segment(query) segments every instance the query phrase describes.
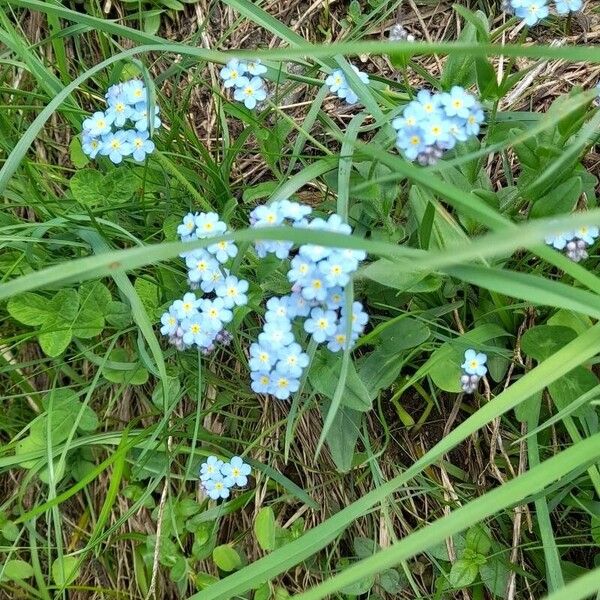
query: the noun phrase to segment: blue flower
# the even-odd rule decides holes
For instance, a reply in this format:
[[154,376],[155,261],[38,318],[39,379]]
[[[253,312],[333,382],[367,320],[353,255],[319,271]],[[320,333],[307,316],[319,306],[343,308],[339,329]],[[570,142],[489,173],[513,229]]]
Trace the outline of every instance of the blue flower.
[[285,296],[283,297],[273,297],[269,299],[266,306],[268,311],[265,314],[265,321],[269,322],[270,321],[282,318],[286,319],[290,319],[295,316],[294,311],[290,310],[290,301],[289,297]]
[[482,109],[477,103],[471,110],[464,126],[466,134],[474,136],[479,134],[480,126],[484,120],[484,114]]
[[406,129],[398,133],[396,144],[399,148],[403,150],[406,157],[410,160],[416,159],[419,154],[424,151],[427,146],[426,145],[423,132],[420,128],[414,127],[416,128]]
[[419,120],[421,120],[432,117],[438,113],[442,105],[440,95],[438,94],[434,94],[427,90],[420,90],[417,95],[416,105],[412,107],[414,112],[408,113],[414,115]]
[[283,224],[284,216],[279,212],[277,203],[273,203],[272,205],[261,205],[255,208],[250,214],[251,225],[257,228],[274,226]]
[[475,98],[461,87],[459,86],[453,86],[450,92],[442,94],[440,100],[447,117],[459,117],[464,119],[468,118],[470,110],[475,105]]
[[225,277],[229,275],[229,271],[220,267],[216,261],[215,262],[216,266],[208,271],[202,275],[200,286],[203,291],[207,293],[214,291],[219,284],[223,281]]
[[516,16],[524,20],[525,23],[529,26],[534,26],[541,20],[547,17],[549,13],[549,9],[546,4],[546,0],[521,0],[520,6],[516,7],[515,12]]
[[450,124],[447,119],[440,115],[434,115],[427,121],[423,125],[424,140],[427,145],[442,144],[450,144],[453,139],[450,133]]
[[212,330],[217,332],[221,330],[224,324],[228,323],[232,320],[233,316],[232,312],[226,307],[222,298],[216,298],[214,299],[205,299],[201,300],[200,307],[201,313],[204,317],[208,325]]
[[200,480],[204,482],[219,476],[221,475],[221,468],[224,464],[222,460],[218,459],[219,458],[211,454],[207,459],[200,467]]
[[149,133],[146,131],[128,131],[128,140],[133,149],[132,156],[136,161],[141,162],[144,160],[147,154],[151,154],[155,150],[155,145],[153,141],[149,139]]
[[259,76],[265,74],[267,71],[267,67],[262,64],[260,59],[256,59],[247,62],[246,64],[247,72],[254,76]]
[[317,273],[313,273],[301,291],[302,295],[306,300],[322,302],[326,300],[328,287],[323,277]]
[[[131,116],[131,119],[134,123],[135,129],[139,131],[147,131],[149,122],[149,113],[147,103],[139,103],[134,106],[134,110]],[[153,128],[158,129],[161,125],[161,121],[158,116],[159,112],[159,106],[154,106],[154,113]]]
[[249,80],[244,76],[248,69],[246,64],[236,59],[231,59],[220,71],[220,77],[224,80],[223,84],[225,88],[238,87],[241,78],[242,83]]
[[270,393],[280,400],[285,400],[289,398],[292,393],[298,391],[300,383],[298,379],[292,377],[285,372],[282,372],[277,368],[272,375],[272,380]]
[[194,251],[186,256],[186,265],[188,268],[188,277],[190,282],[195,283],[199,282],[219,268],[217,261],[207,252],[203,249],[199,249]]
[[199,239],[211,237],[225,233],[227,228],[226,224],[219,219],[218,213],[210,212],[208,213],[201,213],[196,216],[196,234]]
[[248,482],[248,476],[251,472],[251,468],[248,464],[244,463],[241,457],[233,456],[229,462],[222,465],[221,472],[227,482],[231,486],[236,485],[240,487],[246,486]]
[[571,12],[576,12],[581,10],[583,5],[583,0],[556,0],[556,7],[557,13],[561,15],[565,15]]
[[351,266],[340,253],[332,253],[327,259],[320,261],[318,266],[319,270],[325,277],[328,287],[343,287],[348,283],[350,278]]
[[272,352],[269,348],[255,342],[250,347],[250,353],[249,366],[252,371],[263,372],[269,371],[275,364],[278,356],[277,351]]
[[313,308],[310,314],[310,318],[304,322],[304,329],[307,333],[311,334],[315,342],[319,343],[323,343],[327,337],[332,335],[335,331],[337,326],[337,314],[333,311],[326,311],[321,308]]
[[84,153],[92,159],[96,157],[102,146],[101,140],[88,134],[84,133],[82,139],[82,149]]
[[105,114],[113,119],[113,124],[117,127],[123,127],[133,113],[133,109],[121,97],[117,97],[112,104],[111,102]]
[[264,87],[263,80],[259,77],[254,77],[242,85],[242,87],[235,88],[234,95],[235,100],[242,101],[247,109],[254,109],[258,102],[265,100],[267,95]]
[[216,287],[215,291],[218,297],[222,298],[225,307],[229,308],[246,305],[248,301],[248,296],[246,295],[249,285],[246,280],[240,280],[234,276],[228,276]]
[[[315,262],[309,258],[305,258],[300,255],[296,255],[291,262],[291,268],[287,274],[288,280],[293,283],[297,282],[302,285],[308,282],[315,270]],[[303,246],[301,249],[306,247]]]
[[335,310],[339,308],[343,305],[344,301],[344,291],[342,287],[338,286],[337,287],[333,287],[328,290],[328,294],[325,303],[328,309]]
[[327,348],[332,352],[338,352],[345,349],[347,345],[347,333],[340,327],[328,338],[327,343]]
[[122,162],[123,158],[132,154],[133,149],[131,144],[128,140],[128,135],[126,131],[122,130],[119,130],[114,133],[109,133],[102,137],[102,147],[100,151],[100,155],[106,155],[114,164],[118,164]]
[[225,480],[223,476],[219,473],[219,474],[208,480],[204,482],[204,488],[211,499],[215,500],[228,498],[230,495],[230,490],[228,486],[228,481]]
[[288,346],[279,350],[278,353],[278,361],[275,369],[280,373],[285,373],[294,378],[298,378],[302,375],[303,369],[307,367],[309,363],[309,358],[307,354],[303,352],[301,346],[297,343],[293,343]]
[[175,334],[180,324],[175,309],[171,306],[168,311],[164,313],[161,317],[161,322],[162,326],[160,330],[162,335],[171,335]]
[[251,374],[251,388],[255,393],[262,394],[266,394],[270,393],[271,389],[272,381],[272,376],[270,372],[266,371],[252,371]]
[[99,111],[94,113],[91,117],[86,118],[83,122],[83,131],[92,137],[96,137],[111,133],[111,128],[114,118],[110,115],[105,114],[104,112]]
[[146,88],[144,84],[141,80],[133,79],[122,84],[122,92],[127,102],[131,105],[135,105],[143,102],[147,102],[148,96]]
[[586,244],[591,245],[595,242],[595,240],[599,235],[599,228],[595,226],[590,226],[584,225],[574,230],[574,237],[583,240]]
[[[351,331],[357,333],[362,333],[368,321],[368,315],[365,311],[361,302],[356,301],[352,303],[351,322]],[[346,314],[345,305],[342,305],[341,314],[341,328],[345,331]]]
[[195,220],[197,213],[188,213],[183,219],[181,224],[177,228],[177,233],[180,237],[182,241],[188,241],[196,239],[195,231],[196,227]]
[[222,240],[212,245],[208,246],[207,251],[214,255],[217,260],[221,263],[225,263],[231,258],[235,257],[238,253],[238,249],[234,242],[230,240]]
[[300,294],[302,293],[294,292],[289,297],[289,302],[290,318],[295,317],[306,317],[310,314],[311,306],[309,302]]
[[559,234],[546,236],[545,240],[546,244],[553,246],[556,249],[561,250],[565,248],[568,242],[572,240],[575,236],[573,232],[564,232]]
[[214,332],[204,316],[201,314],[196,314],[182,321],[181,326],[183,333],[182,340],[187,345],[195,344],[201,348],[209,346],[212,342],[214,337]]
[[195,294],[192,292],[187,292],[181,300],[176,300],[172,305],[175,313],[179,319],[184,319],[189,318],[195,315],[200,305],[200,300],[196,298]]
[[485,365],[488,357],[483,353],[478,353],[472,349],[466,350],[464,355],[465,361],[461,366],[467,375],[475,375],[482,377],[487,373],[487,369]]
[[285,199],[277,202],[277,209],[281,217],[285,219],[289,219],[294,222],[300,221],[310,214],[312,211],[312,207]]
[[259,344],[274,351],[289,345],[294,342],[294,337],[291,331],[291,322],[287,319],[275,319],[264,324],[263,331],[259,334],[258,339]]
[[326,78],[325,83],[329,87],[329,91],[337,94],[340,89],[347,87],[347,82],[344,74],[341,69],[336,69]]

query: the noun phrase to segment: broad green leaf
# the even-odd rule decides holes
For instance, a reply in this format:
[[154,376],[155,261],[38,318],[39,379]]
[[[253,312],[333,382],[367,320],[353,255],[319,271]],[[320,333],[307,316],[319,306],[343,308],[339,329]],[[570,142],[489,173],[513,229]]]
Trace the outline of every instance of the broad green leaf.
[[327,434],[326,440],[333,460],[338,470],[343,473],[349,471],[352,465],[356,443],[360,432],[360,424],[362,417],[362,413],[351,409],[342,405],[337,412],[332,426]]
[[[313,388],[319,393],[331,400],[333,399],[341,366],[342,356],[327,352],[316,354],[309,372],[309,380]],[[354,364],[349,363],[345,389],[342,396],[341,404],[351,409],[364,412],[370,410],[372,405],[372,399],[367,389],[357,373]]]
[[479,566],[479,572],[481,580],[490,592],[499,597],[503,597],[506,591],[510,570],[508,566],[504,561],[497,557],[492,557],[484,564]]
[[344,594],[351,596],[360,596],[368,593],[373,586],[375,582],[375,578],[371,576],[359,580],[353,583],[343,587],[340,591]]
[[230,545],[220,545],[213,549],[212,556],[214,561],[218,568],[224,571],[229,572],[239,569],[242,565],[242,561],[238,552]]
[[275,535],[276,529],[275,516],[273,511],[269,506],[261,508],[256,517],[254,525],[254,531],[258,542],[261,548],[266,551],[272,551],[275,547]]
[[83,169],[76,172],[71,179],[69,183],[71,191],[75,199],[82,204],[91,206],[104,203],[105,194],[103,188],[104,176],[99,171],[91,169]]
[[[428,554],[439,560],[450,562],[450,559],[446,542],[445,541],[428,549]],[[456,555],[460,556],[463,554],[466,544],[465,536],[463,534],[459,534],[452,537],[453,548]]]
[[375,398],[381,389],[388,388],[398,377],[403,366],[403,362],[398,355],[391,355],[380,346],[374,351],[356,361],[359,376],[367,389],[370,397]]
[[102,184],[107,204],[119,204],[128,201],[140,187],[142,181],[134,174],[134,170],[128,169],[120,168],[116,167],[105,176]]
[[463,559],[458,559],[452,566],[449,576],[449,582],[452,587],[459,589],[466,587],[473,583],[477,577],[479,569],[478,565],[469,560]]
[[465,542],[466,547],[476,553],[485,556],[488,554],[491,548],[491,540],[489,532],[484,525],[478,525],[471,528],[467,531]]
[[411,318],[404,318],[389,326],[384,328],[380,335],[381,345],[382,349],[392,355],[396,354],[404,350],[419,346],[429,339],[431,332],[428,326],[423,322],[417,319]]
[[47,356],[54,357],[60,356],[66,350],[72,339],[72,331],[68,323],[60,318],[54,316],[45,324],[49,330],[40,334],[38,339],[41,348]]
[[69,145],[70,157],[71,161],[77,169],[81,169],[89,164],[90,160],[83,152],[80,139],[77,137],[73,137]]
[[1,533],[7,540],[14,541],[18,538],[19,534],[19,530],[17,526],[11,521],[6,521],[2,526],[0,530]]
[[[71,413],[73,420],[81,409],[82,405],[75,392],[67,389],[56,389],[46,395],[42,401],[42,405],[49,413],[63,410]],[[88,405],[83,410],[81,418],[79,422],[78,427],[84,431],[94,431],[98,426],[98,418],[95,412]],[[52,404],[52,411],[48,410]],[[52,417],[54,420],[54,413]]]
[[0,571],[3,571],[3,579],[16,581],[29,579],[34,573],[32,566],[28,563],[19,559],[11,559],[6,562],[3,567],[0,567]]
[[406,578],[395,569],[388,569],[381,574],[379,578],[379,583],[384,590],[389,594],[397,595],[407,584]]
[[65,587],[72,583],[79,575],[79,569],[77,565],[79,561],[78,556],[72,556],[66,555],[61,558],[57,558],[52,565],[52,576],[56,585],[60,587]]
[[525,354],[539,361],[543,361],[570,342],[576,338],[576,333],[571,329],[566,327],[560,326],[540,325],[527,330],[523,335],[521,341],[521,346]]
[[582,189],[582,179],[576,175],[568,179],[537,200],[534,204],[529,215],[533,218],[545,217],[558,214],[571,212],[576,205],[581,195]]
[[374,540],[364,537],[358,536],[354,538],[353,543],[354,552],[359,559],[363,559],[368,557],[374,554],[380,550],[379,546]]
[[588,330],[592,325],[592,320],[588,317],[572,311],[562,309],[559,310],[547,320],[547,325],[557,326],[561,326],[569,328],[573,330],[578,334],[581,334]]
[[112,301],[112,297],[108,288],[100,281],[84,282],[79,288],[80,306],[84,309],[88,309],[101,315],[105,315],[108,307]]
[[133,385],[143,385],[148,379],[149,375],[147,370],[138,362],[130,362],[130,357],[127,351],[121,348],[117,348],[112,351],[109,357],[110,362],[123,363],[123,367],[128,367],[122,369],[110,368],[105,366],[103,370],[103,374],[106,379],[114,383],[123,383]]
[[32,326],[42,325],[48,316],[48,300],[39,294],[27,292],[21,295],[11,298],[7,305],[7,309],[10,315],[18,321],[24,324]]
[[122,329],[130,325],[132,322],[131,310],[125,303],[118,301],[110,301],[106,307],[105,318],[108,323],[119,329]]
[[134,285],[135,290],[139,296],[145,309],[151,317],[155,315],[160,301],[160,289],[154,282],[141,278],[137,278]]
[[387,259],[379,259],[366,267],[362,272],[363,276],[382,285],[404,292],[423,293],[435,291],[441,286],[441,279],[437,276],[419,273],[412,273],[399,269],[397,264]]

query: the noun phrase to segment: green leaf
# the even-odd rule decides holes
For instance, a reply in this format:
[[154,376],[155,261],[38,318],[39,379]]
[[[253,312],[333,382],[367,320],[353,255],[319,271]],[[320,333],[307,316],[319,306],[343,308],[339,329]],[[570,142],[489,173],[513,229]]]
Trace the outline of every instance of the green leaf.
[[77,137],[73,137],[69,145],[70,158],[72,162],[76,168],[80,169],[84,167],[89,164],[90,160],[83,152],[80,139]]
[[477,577],[479,569],[477,564],[471,561],[464,559],[458,559],[452,566],[449,576],[450,585],[455,588],[460,589],[471,585]]
[[431,332],[428,326],[423,322],[417,319],[411,318],[404,318],[383,329],[380,335],[382,343],[382,349],[392,355],[397,354],[404,350],[417,347],[429,339]]
[[140,187],[141,181],[135,174],[132,169],[116,168],[105,176],[102,183],[104,191],[104,196],[108,204],[121,204],[128,201]]
[[545,195],[535,201],[530,213],[531,218],[540,218],[558,214],[571,212],[576,205],[581,195],[582,189],[582,179],[578,176],[573,176],[554,188]]
[[254,530],[258,543],[263,550],[270,551],[275,548],[275,537],[276,529],[275,516],[273,511],[269,506],[261,508],[256,517],[254,525]]
[[[434,558],[450,563],[450,559],[446,542],[445,541],[428,549],[428,553]],[[460,556],[464,551],[466,543],[464,535],[461,533],[452,537],[452,543],[455,554]]]
[[393,595],[397,594],[406,586],[407,582],[405,578],[395,569],[388,569],[381,574],[379,578],[379,583],[386,592]]
[[42,325],[48,316],[48,300],[44,297],[35,293],[28,292],[11,298],[7,305],[7,309],[10,315],[18,321],[24,324],[32,326],[38,325]]
[[128,305],[119,301],[110,301],[106,307],[105,318],[108,323],[119,329],[123,329],[130,325],[132,321],[131,311]]
[[103,370],[103,374],[106,379],[114,383],[121,383],[133,385],[143,385],[148,379],[149,375],[147,370],[138,362],[130,362],[130,358],[126,350],[121,348],[117,348],[112,351],[109,357],[110,362],[123,363],[123,369],[111,368],[105,366]]
[[479,572],[481,580],[491,593],[492,593],[499,597],[504,597],[506,590],[510,574],[510,570],[507,564],[499,558],[488,559],[488,561],[479,567]]
[[41,348],[48,356],[55,357],[60,355],[68,347],[73,335],[73,325],[79,314],[79,296],[76,290],[70,289],[62,289],[53,298],[49,304],[49,315],[43,326],[44,331],[39,336],[39,340]]
[[491,548],[491,540],[490,535],[487,529],[484,525],[478,525],[468,530],[466,536],[466,547],[476,553],[485,556],[488,554]]
[[242,565],[242,561],[240,555],[234,548],[229,545],[223,545],[215,547],[212,553],[212,557],[217,567],[223,571],[230,572],[240,568]]
[[145,309],[151,317],[155,315],[160,301],[160,289],[154,282],[141,278],[137,278],[134,285],[135,290],[139,296]]
[[7,540],[14,541],[18,538],[19,534],[19,530],[15,523],[11,521],[7,521],[2,525],[1,532],[2,534]]
[[522,337],[521,342],[521,347],[525,354],[535,359],[539,362],[543,361],[577,337],[576,333],[571,329],[566,327],[560,326],[540,325],[527,330]]
[[104,176],[99,171],[91,169],[84,169],[76,172],[71,179],[69,183],[71,191],[75,199],[82,204],[91,206],[92,205],[103,204],[105,196],[103,189]]
[[3,571],[3,579],[19,581],[28,579],[34,575],[33,567],[28,563],[22,560],[16,559],[11,559],[4,564]]
[[362,578],[351,584],[347,585],[340,589],[340,592],[347,595],[354,596],[358,596],[369,593],[375,582],[375,578],[372,576],[368,577]]
[[[328,352],[323,352],[315,355],[309,373],[309,380],[314,390],[331,400],[335,394],[337,382],[337,376],[340,372],[342,356]],[[345,388],[342,397],[341,405],[355,410],[364,412],[370,410],[372,406],[372,400],[367,389],[358,375],[352,362],[349,362]]]
[[379,549],[379,545],[372,539],[359,536],[356,536],[353,541],[353,545],[354,551],[356,555],[359,559],[363,559],[368,557],[376,553]]
[[379,259],[366,267],[362,272],[363,276],[382,285],[404,292],[411,292],[415,293],[424,292],[431,292],[437,290],[441,285],[441,279],[437,276],[420,273],[412,273],[399,269],[396,263],[387,259]]
[[112,297],[108,288],[101,281],[90,281],[82,284],[79,289],[80,303],[82,309],[88,309],[101,315],[106,314],[107,308],[112,301]]
[[360,432],[360,424],[362,417],[362,413],[341,405],[336,414],[332,425],[326,436],[326,440],[333,460],[338,470],[343,473],[349,471],[352,465],[356,443]]
[[61,558],[57,558],[52,565],[52,576],[56,585],[60,587],[65,587],[74,581],[79,575],[79,569],[77,565],[80,559],[76,556],[72,556],[66,555]]

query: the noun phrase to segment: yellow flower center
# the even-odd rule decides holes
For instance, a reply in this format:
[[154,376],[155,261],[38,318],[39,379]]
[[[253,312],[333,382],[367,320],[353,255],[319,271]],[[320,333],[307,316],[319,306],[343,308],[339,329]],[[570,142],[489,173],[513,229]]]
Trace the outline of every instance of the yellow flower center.
[[259,355],[259,360],[264,363],[268,362],[269,358],[269,357],[268,353],[264,352],[260,354]]
[[253,88],[249,86],[245,88],[244,92],[246,96],[252,96],[254,92],[254,88]]
[[322,283],[320,280],[316,279],[317,280],[313,280],[313,286],[315,289],[319,289],[322,287]]
[[457,108],[461,108],[463,104],[461,99],[455,99],[453,102],[453,107],[459,109]]
[[288,387],[288,383],[289,383],[287,378],[286,378],[283,377],[278,380],[277,384],[279,388],[283,388]]
[[420,144],[420,139],[419,137],[415,135],[410,138],[410,144],[414,146],[416,146]]
[[119,141],[114,139],[114,140],[111,141],[111,147],[114,149],[119,149],[121,145]]
[[474,359],[470,361],[470,367],[473,368],[477,368],[478,366],[478,361],[475,359]]
[[228,296],[232,297],[237,295],[237,289],[234,287],[229,287],[227,291]]
[[345,342],[346,338],[347,337],[343,334],[339,334],[335,336],[336,341],[340,344],[342,344]]
[[239,469],[235,467],[233,467],[231,472],[234,477],[239,477],[241,473]]
[[183,304],[183,310],[187,312],[187,311],[191,310],[192,307],[191,303],[189,303],[187,302]]
[[193,333],[195,334],[200,333],[201,329],[199,325],[197,324],[193,324],[190,328],[192,332]]
[[101,119],[97,122],[98,127],[103,128],[107,125],[106,124],[105,120]]
[[269,377],[265,375],[263,375],[260,379],[260,383],[263,385],[267,385],[269,382]]
[[319,319],[317,323],[319,328],[322,329],[326,329],[328,325],[328,321],[326,319],[322,318],[320,319]]

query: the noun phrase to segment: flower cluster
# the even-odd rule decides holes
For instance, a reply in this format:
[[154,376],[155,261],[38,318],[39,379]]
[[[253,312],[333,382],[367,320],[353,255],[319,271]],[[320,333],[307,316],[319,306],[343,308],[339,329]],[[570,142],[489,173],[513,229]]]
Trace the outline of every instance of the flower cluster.
[[248,482],[248,477],[251,472],[251,467],[247,464],[243,462],[242,458],[236,456],[226,463],[219,459],[217,456],[212,455],[201,465],[199,475],[201,484],[208,497],[214,500],[225,499],[230,496],[230,491],[234,486],[245,487]]
[[465,351],[464,357],[465,361],[461,366],[463,370],[463,374],[460,379],[461,386],[464,392],[468,394],[472,394],[477,389],[479,381],[487,372],[487,368],[485,365],[487,358],[486,354],[482,353],[477,353],[474,349],[469,349]]
[[[339,98],[345,100],[347,104],[352,105],[358,101],[358,96],[351,88],[342,70],[340,69],[336,69],[326,78],[325,83],[331,93],[335,93]],[[363,83],[367,85],[369,84],[369,78],[367,74],[359,70],[356,66],[352,65],[352,68]]]
[[594,244],[600,233],[599,228],[595,226],[590,226],[584,225],[573,231],[566,232],[548,236],[545,239],[546,244],[550,245],[558,250],[564,250],[567,257],[576,262],[586,259],[588,257],[587,248]]
[[[250,349],[251,387],[257,393],[271,394],[283,400],[299,389],[301,375],[309,360],[294,336],[293,321],[297,318],[304,318],[303,329],[317,344],[326,343],[329,351],[336,352],[350,347],[363,331],[368,319],[361,302],[353,302],[348,315],[345,303],[345,288],[352,274],[367,255],[362,251],[309,244],[303,244],[291,258],[292,242],[259,240],[254,244],[259,258],[273,252],[280,259],[292,258],[287,276],[292,286],[290,295],[268,299],[263,330]],[[326,220],[319,218],[307,220],[312,208],[287,200],[256,207],[251,214],[251,226],[257,228],[288,225],[309,230],[350,234],[352,229],[335,213]]]
[[396,144],[406,158],[412,161],[416,160],[423,166],[435,164],[442,156],[445,151],[451,149],[459,142],[464,142],[470,137],[477,135],[484,120],[483,110],[476,98],[460,86],[454,86],[449,93],[432,93],[426,90],[419,91],[415,100],[411,101],[404,109],[402,116],[393,120],[392,125],[397,132]]
[[[231,334],[224,329],[233,318],[233,310],[248,303],[248,282],[231,274],[225,266],[238,252],[237,246],[231,241],[220,241],[203,248],[182,253],[188,272],[188,281],[192,291],[185,294],[182,299],[176,300],[161,317],[161,333],[169,337],[169,341],[180,351],[196,345],[204,354],[212,353],[217,343],[227,345],[231,340]],[[187,214],[176,230],[183,242],[214,237],[226,233],[227,225],[221,221],[215,212]],[[196,296],[197,290],[203,293],[201,299]],[[209,293],[214,297],[203,297]]]
[[[106,93],[106,99],[108,107],[105,111],[94,112],[92,116],[85,119],[83,123],[82,148],[85,154],[94,160],[98,154],[108,157],[115,164],[121,163],[124,157],[131,156],[138,162],[143,161],[147,155],[152,153],[155,147],[148,130],[149,122],[148,109],[148,93],[143,81],[133,79],[128,81],[111,86]],[[154,106],[153,129],[160,127],[159,108]]]
[[254,109],[258,103],[265,100],[267,96],[267,92],[264,79],[260,76],[267,72],[267,68],[263,65],[259,59],[253,61],[243,62],[236,59],[231,59],[220,71],[220,76],[226,89],[233,89],[234,99],[243,103],[249,109]]
[[[547,0],[505,0],[504,5],[505,11],[513,14],[524,21],[527,26],[534,26],[549,15],[550,10]],[[581,10],[583,4],[583,0],[556,0],[555,3],[556,12],[562,16]]]

